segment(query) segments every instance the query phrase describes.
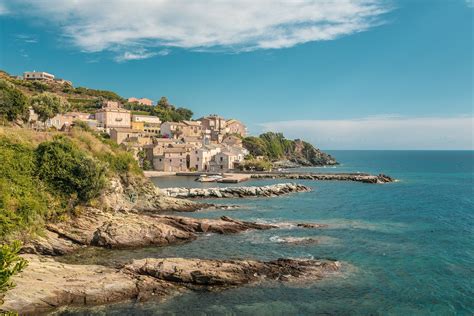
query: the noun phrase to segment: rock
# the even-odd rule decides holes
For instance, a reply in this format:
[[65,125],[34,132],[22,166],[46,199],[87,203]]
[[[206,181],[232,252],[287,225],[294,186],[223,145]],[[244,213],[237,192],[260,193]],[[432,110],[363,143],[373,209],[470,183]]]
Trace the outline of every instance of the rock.
[[[173,198],[172,196],[176,196],[180,193],[176,192],[170,195],[156,187],[152,182],[145,178],[121,176],[116,178],[111,179],[108,188],[101,194],[99,203],[103,209],[108,209],[116,211],[125,211],[152,212],[175,211],[190,212],[211,206],[208,204],[201,204],[186,200]],[[188,195],[188,192],[182,196]]]
[[4,298],[3,309],[17,312],[22,315],[37,315],[65,305],[89,305],[106,304],[133,299],[144,300],[152,296],[162,298],[184,292],[188,289],[221,289],[266,280],[293,281],[300,279],[304,281],[315,281],[338,271],[341,265],[338,261],[320,260],[302,260],[282,259],[266,262],[247,260],[218,260],[174,258],[137,260],[121,268],[112,268],[96,265],[76,265],[60,263],[50,258],[33,255],[22,255],[30,263],[24,271],[12,278],[16,286],[7,292]]
[[287,280],[299,278],[312,279],[319,279],[331,272],[339,270],[340,263],[332,261],[282,259],[266,262],[247,260],[242,261],[236,260],[222,260],[171,258],[164,259],[148,259],[136,260],[131,264],[126,266],[125,269],[141,275],[151,276],[158,279],[178,283],[187,286],[211,286],[226,287],[240,285],[259,281],[264,279],[279,280],[282,275],[287,276]]
[[75,265],[60,263],[50,258],[31,255],[22,256],[28,260],[28,265],[23,272],[12,278],[16,286],[7,292],[4,298],[3,309],[17,312],[22,315],[37,315],[58,307],[69,305],[92,305],[103,304],[132,299],[149,297],[152,293],[156,296],[170,295],[177,292],[180,287],[174,284],[147,276],[136,275],[120,270],[97,265]]
[[307,223],[299,223],[298,222],[297,227],[306,228],[324,228],[329,226],[327,224],[323,224]]
[[203,189],[190,192],[186,192],[186,194],[176,194],[177,188],[168,188],[163,190],[168,196],[184,198],[204,198],[208,197],[223,198],[237,198],[263,196],[277,196],[299,192],[306,192],[311,191],[311,188],[300,184],[288,183],[282,183],[280,184],[270,185],[258,187],[257,186],[241,187],[208,188],[203,188]]
[[118,248],[139,247],[151,245],[161,246],[175,244],[194,240],[198,237],[197,233],[208,232],[223,234],[231,234],[253,229],[266,229],[277,228],[275,226],[235,220],[227,217],[219,219],[202,219],[173,216],[139,214],[130,212],[107,212],[88,207],[81,215],[72,218],[65,222],[51,223],[46,226],[48,230],[46,235],[25,245],[22,252],[52,255],[60,255],[72,252],[82,246],[95,246],[109,248]]

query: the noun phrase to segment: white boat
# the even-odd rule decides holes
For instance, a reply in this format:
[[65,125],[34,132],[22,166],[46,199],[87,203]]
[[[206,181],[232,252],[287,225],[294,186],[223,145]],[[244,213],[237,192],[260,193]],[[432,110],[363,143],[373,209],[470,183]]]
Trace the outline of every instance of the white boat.
[[201,182],[216,182],[218,180],[222,179],[223,177],[219,175],[200,175],[196,180],[196,181]]

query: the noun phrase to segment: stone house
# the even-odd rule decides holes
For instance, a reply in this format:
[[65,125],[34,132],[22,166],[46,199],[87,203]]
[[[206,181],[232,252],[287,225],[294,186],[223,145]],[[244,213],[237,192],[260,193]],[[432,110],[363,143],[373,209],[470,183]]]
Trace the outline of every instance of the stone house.
[[191,152],[190,157],[190,166],[193,170],[198,171],[205,172],[211,170],[209,165],[214,156],[221,151],[221,147],[217,145],[205,145],[200,148],[196,148]]
[[181,122],[165,122],[161,124],[161,134],[170,138],[195,137],[202,137],[202,127],[200,122],[194,121],[185,121]]
[[220,152],[215,155],[209,164],[209,170],[212,172],[227,172],[236,169],[239,165],[239,164],[243,162],[246,155],[248,155],[248,151],[245,149],[237,147],[224,147]]
[[131,111],[121,108],[117,102],[111,101],[106,101],[101,109],[96,112],[95,117],[98,123],[98,127],[101,127],[108,131],[112,128],[131,128]]
[[241,136],[244,137],[247,135],[247,129],[245,125],[240,121],[233,119],[231,119],[226,121],[226,132],[229,134],[236,134]]

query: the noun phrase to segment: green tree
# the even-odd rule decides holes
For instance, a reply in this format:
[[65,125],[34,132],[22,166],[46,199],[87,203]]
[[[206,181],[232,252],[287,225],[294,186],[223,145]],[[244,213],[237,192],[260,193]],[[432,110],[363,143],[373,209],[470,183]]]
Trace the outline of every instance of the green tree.
[[46,182],[58,192],[76,196],[80,201],[85,202],[98,195],[105,184],[105,177],[106,169],[104,165],[98,161],[86,155],[75,146],[68,138],[62,137],[56,137],[53,141],[41,143],[36,150],[36,155],[39,177]]
[[40,94],[33,97],[30,102],[33,109],[38,116],[39,120],[44,123],[46,120],[50,119],[59,113],[63,113],[68,110],[70,106],[67,100],[57,95],[45,92],[45,93]]
[[[0,245],[0,294],[5,292],[9,289],[15,286],[10,280],[12,276],[22,271],[27,265],[27,261],[19,256],[18,257],[18,253],[21,247],[21,243],[17,241],[10,244],[12,245],[4,244]],[[0,299],[0,305],[2,303]]]
[[160,98],[160,99],[157,103],[158,106],[165,109],[174,108],[169,102],[167,98],[167,97],[164,96]]
[[20,118],[27,121],[28,115],[28,102],[27,98],[20,90],[16,88],[11,84],[4,80],[0,80],[0,116],[7,119],[9,121],[14,121]]

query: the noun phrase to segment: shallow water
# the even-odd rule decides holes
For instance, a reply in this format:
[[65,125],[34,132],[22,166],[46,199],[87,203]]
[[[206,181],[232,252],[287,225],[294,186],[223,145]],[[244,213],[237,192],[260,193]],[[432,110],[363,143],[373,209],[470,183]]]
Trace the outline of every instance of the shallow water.
[[[248,258],[267,260],[283,257],[304,258],[335,258],[347,264],[342,277],[329,278],[309,286],[298,287],[284,284],[264,284],[232,289],[219,292],[196,292],[170,299],[165,302],[125,303],[88,309],[70,309],[57,313],[63,315],[234,315],[315,315],[319,314],[362,315],[472,315],[474,311],[474,243],[473,239],[474,209],[473,179],[474,155],[473,151],[334,151],[334,156],[343,164],[335,168],[303,168],[304,171],[336,172],[355,171],[387,174],[401,180],[392,184],[374,185],[352,182],[331,182],[297,181],[314,188],[311,193],[300,193],[282,197],[226,200],[213,200],[217,203],[238,204],[240,208],[229,210],[209,210],[188,215],[196,217],[217,217],[225,215],[239,219],[284,224],[279,229],[264,231],[253,231],[227,236],[208,234],[193,242],[165,248],[152,247],[135,250],[88,250],[63,259],[70,262],[81,263],[120,264],[137,258],[165,257]],[[217,186],[215,183],[200,184],[187,177],[154,178],[155,183],[161,187],[188,186]],[[329,224],[326,229],[305,229],[294,227],[297,222],[311,222]],[[280,242],[285,237],[318,239],[318,243],[296,244]],[[258,185],[281,182],[286,180],[258,180],[238,185]]]

